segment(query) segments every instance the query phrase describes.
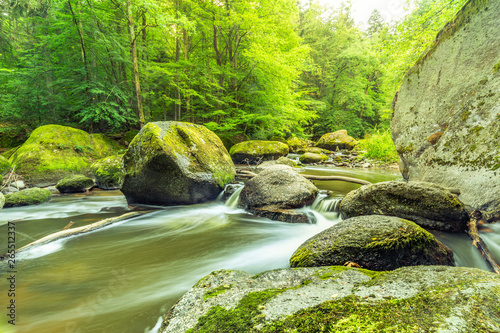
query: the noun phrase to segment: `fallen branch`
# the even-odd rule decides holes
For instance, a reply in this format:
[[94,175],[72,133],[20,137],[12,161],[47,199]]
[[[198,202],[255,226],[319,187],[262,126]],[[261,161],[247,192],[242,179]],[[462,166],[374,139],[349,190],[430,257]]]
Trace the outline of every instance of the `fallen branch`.
[[[372,184],[371,182],[354,178],[349,177],[337,176],[321,176],[305,174],[299,174],[302,176],[307,179],[311,180],[328,181],[341,181],[360,184],[363,185],[368,185]],[[238,170],[238,176],[246,178],[251,178],[256,176],[257,174],[247,170]]]
[[477,211],[473,211],[470,215],[472,216],[467,224],[468,228],[467,232],[472,240],[472,243],[479,251],[484,260],[488,263],[495,273],[500,274],[500,267],[491,254],[488,249],[486,245],[482,240],[479,235],[477,227],[477,222],[482,216],[481,212]]
[[96,230],[113,223],[127,219],[147,213],[147,212],[130,212],[117,217],[108,218],[88,225],[72,229],[65,229],[46,236],[40,239],[26,245],[16,250],[17,253],[28,248],[57,240],[68,237],[76,235],[85,233]]

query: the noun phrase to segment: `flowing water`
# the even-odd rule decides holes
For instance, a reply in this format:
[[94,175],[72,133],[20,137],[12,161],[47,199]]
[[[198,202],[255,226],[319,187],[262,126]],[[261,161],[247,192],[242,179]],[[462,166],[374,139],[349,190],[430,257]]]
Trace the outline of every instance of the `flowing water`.
[[[290,224],[254,217],[237,208],[238,189],[225,203],[221,201],[190,206],[162,207],[129,207],[120,191],[99,191],[86,195],[67,195],[55,198],[49,203],[37,206],[4,209],[0,213],[0,249],[7,249],[7,221],[23,219],[16,223],[16,248],[59,230],[71,222],[77,227],[132,210],[146,210],[144,215],[110,225],[104,228],[82,235],[55,241],[19,253],[16,259],[16,301],[17,309],[16,326],[6,325],[5,313],[0,324],[0,332],[35,332],[39,333],[80,332],[157,332],[160,317],[194,284],[203,276],[217,269],[241,269],[252,274],[271,269],[288,267],[289,257],[302,242],[339,221],[338,204],[343,195],[361,185],[334,181],[315,181],[322,191],[312,206],[304,209],[311,210],[317,218],[317,224]],[[464,235],[435,234],[456,252],[457,264],[486,268]],[[304,170],[309,174],[350,176],[376,182],[400,178],[395,172],[379,170],[361,170],[315,167]],[[492,225],[493,232],[482,234],[491,249],[500,255],[500,229],[498,225]],[[2,278],[0,286],[2,304],[7,304],[6,265],[1,264]]]

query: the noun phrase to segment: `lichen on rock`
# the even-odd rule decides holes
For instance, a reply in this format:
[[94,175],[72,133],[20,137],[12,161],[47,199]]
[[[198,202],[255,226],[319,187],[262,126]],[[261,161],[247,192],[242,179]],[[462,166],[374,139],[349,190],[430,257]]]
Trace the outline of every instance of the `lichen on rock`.
[[236,171],[233,163],[227,151],[218,137],[212,132],[203,126],[181,122],[156,122],[147,124],[132,141],[122,160],[122,169],[124,176],[121,190],[125,195],[129,203],[139,203],[164,205],[193,204],[212,200],[234,179]]

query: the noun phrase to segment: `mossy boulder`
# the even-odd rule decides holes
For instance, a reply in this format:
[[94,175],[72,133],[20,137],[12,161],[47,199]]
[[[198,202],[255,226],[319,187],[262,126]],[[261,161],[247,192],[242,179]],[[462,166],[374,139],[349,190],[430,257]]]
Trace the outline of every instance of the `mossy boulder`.
[[81,173],[86,174],[90,174],[89,166],[94,160],[114,154],[115,151],[121,148],[117,143],[101,134],[95,134],[91,135],[81,130],[69,127],[57,125],[45,125],[34,130],[26,142],[16,151],[12,155],[9,160],[11,164],[16,166],[16,172],[22,175],[29,184],[38,184],[55,183],[69,174]]
[[309,153],[305,153],[299,157],[300,162],[305,163],[303,164],[317,163],[324,162],[328,160],[328,156],[321,154]]
[[133,140],[123,158],[122,164],[124,176],[121,188],[129,203],[135,203],[165,205],[195,204],[215,199],[227,184],[231,183],[236,173],[235,168],[230,156],[217,135],[203,126],[181,122],[156,122],[147,124]]
[[60,193],[78,193],[87,191],[90,188],[94,186],[94,180],[86,176],[82,175],[70,175],[60,180],[55,186]]
[[462,203],[447,189],[436,184],[421,182],[405,182],[389,181],[369,185],[365,185],[354,191],[349,192],[341,202],[340,211],[342,218],[346,218],[363,215],[371,215],[375,214],[401,217],[412,221],[423,227],[450,232],[462,232],[466,230],[466,226],[469,219],[468,214]]
[[285,165],[276,165],[271,167],[267,168],[251,179],[247,181],[243,189],[240,194],[240,205],[245,208],[254,208],[266,206],[272,206],[276,208],[286,209],[293,208],[300,208],[308,204],[313,202],[319,190],[308,180],[295,172],[293,168]]
[[31,188],[8,194],[5,197],[5,201],[4,208],[31,205],[44,203],[48,201],[52,198],[52,193],[48,190],[34,187],[36,188]]
[[348,262],[353,262],[364,268],[377,271],[391,270],[406,266],[429,265],[445,265],[454,266],[453,253],[441,243],[431,234],[413,222],[395,217],[375,215],[368,215],[351,218],[342,221],[307,240],[295,251],[290,260],[290,267],[315,267],[322,266],[343,265]]
[[10,163],[5,157],[1,156],[0,157],[0,175],[3,175],[9,172],[11,168],[11,164]]
[[324,134],[318,141],[316,145],[318,147],[333,151],[335,151],[338,149],[343,149],[352,150],[357,143],[358,143],[355,139],[348,135],[346,130],[341,130],[331,133]]
[[216,271],[203,278],[176,303],[165,315],[159,333],[206,332],[364,332],[500,332],[500,276],[483,270],[471,268],[438,266],[420,266],[406,267],[387,272],[375,272],[363,269],[338,266],[312,268],[278,269],[254,275],[239,271]]
[[289,147],[284,143],[277,141],[270,141],[255,140],[251,141],[246,141],[233,145],[230,150],[230,154],[235,164],[257,164],[263,161],[279,159],[277,158],[285,156],[289,153]]
[[4,195],[0,192],[0,210],[2,209],[5,203],[5,199]]
[[289,147],[291,153],[296,153],[300,150],[305,149],[308,147],[309,143],[308,141],[297,137],[292,137],[288,139],[287,138],[286,143]]
[[99,160],[95,162],[91,165],[91,169],[93,176],[94,174],[95,181],[99,188],[107,190],[119,189],[122,177],[121,164],[123,155],[113,155]]
[[330,150],[324,149],[317,147],[308,147],[304,148],[299,148],[296,152],[296,153],[301,154],[309,153],[320,154],[330,154],[332,153]]

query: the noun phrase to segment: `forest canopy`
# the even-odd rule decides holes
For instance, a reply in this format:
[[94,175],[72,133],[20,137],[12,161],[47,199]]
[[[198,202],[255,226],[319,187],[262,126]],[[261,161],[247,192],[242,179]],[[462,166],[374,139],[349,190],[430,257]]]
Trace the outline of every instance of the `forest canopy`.
[[0,0],[0,126],[24,126],[27,131],[44,124],[55,123],[70,125],[92,132],[117,132],[139,127],[147,121],[180,120],[203,124],[220,135],[256,139],[268,139],[291,136],[317,137],[327,132],[345,128],[352,136],[361,137],[375,129],[388,128],[392,99],[404,75],[434,39],[437,33],[460,9],[466,0],[412,0],[407,2],[408,14],[399,21],[385,22],[377,11],[373,12],[365,32],[354,23],[349,0],[337,7],[325,6],[315,1],[277,0],[254,1],[240,0],[22,0],[14,1]]

